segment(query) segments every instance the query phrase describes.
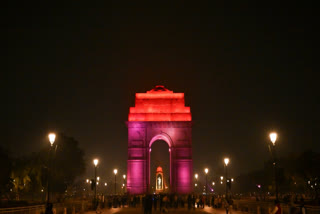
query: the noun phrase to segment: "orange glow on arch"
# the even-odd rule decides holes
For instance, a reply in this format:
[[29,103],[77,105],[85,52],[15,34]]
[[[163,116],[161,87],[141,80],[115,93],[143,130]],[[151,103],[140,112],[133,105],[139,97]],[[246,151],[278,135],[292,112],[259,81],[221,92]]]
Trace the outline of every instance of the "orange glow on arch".
[[184,93],[175,93],[167,89],[163,86],[156,86],[155,88],[145,93],[136,93],[135,107],[130,107],[130,111],[128,117],[128,121],[192,121],[191,115],[190,108],[185,106]]

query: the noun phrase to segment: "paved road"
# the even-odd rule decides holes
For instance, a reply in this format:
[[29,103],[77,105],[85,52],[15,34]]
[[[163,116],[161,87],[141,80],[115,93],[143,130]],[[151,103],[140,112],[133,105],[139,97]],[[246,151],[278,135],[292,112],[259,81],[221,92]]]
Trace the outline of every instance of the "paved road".
[[[194,214],[192,213],[199,214],[226,214],[225,210],[221,209],[214,209],[210,207],[205,207],[204,209],[200,209],[190,210],[190,211],[185,208],[175,209],[169,209],[169,214]],[[141,208],[113,208],[111,209],[106,209],[102,210],[102,214],[143,214],[143,212]],[[248,213],[237,211],[233,211],[230,213],[229,211],[229,214],[248,214]],[[160,214],[160,211],[158,210],[155,212],[153,209],[152,214]],[[85,213],[87,214],[96,214],[96,212],[92,211],[90,212]]]

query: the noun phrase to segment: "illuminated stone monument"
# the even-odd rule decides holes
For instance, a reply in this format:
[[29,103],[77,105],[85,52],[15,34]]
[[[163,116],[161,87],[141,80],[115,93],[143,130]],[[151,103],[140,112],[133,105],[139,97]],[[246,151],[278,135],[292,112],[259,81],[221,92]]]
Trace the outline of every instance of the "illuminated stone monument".
[[142,194],[150,192],[150,157],[151,147],[154,142],[158,140],[163,140],[168,144],[170,156],[170,192],[183,194],[192,192],[192,171],[193,167],[192,154],[192,141],[191,137],[192,123],[190,108],[185,106],[184,93],[174,93],[163,86],[156,86],[155,88],[145,93],[136,93],[135,102],[135,107],[130,107],[127,124],[128,130],[128,151],[127,174],[127,191],[131,194]]

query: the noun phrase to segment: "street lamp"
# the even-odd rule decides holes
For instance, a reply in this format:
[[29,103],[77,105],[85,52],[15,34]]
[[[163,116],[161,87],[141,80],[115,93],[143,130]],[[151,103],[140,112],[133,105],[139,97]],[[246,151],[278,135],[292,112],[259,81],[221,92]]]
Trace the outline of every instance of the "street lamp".
[[270,140],[273,146],[272,145],[272,149],[271,152],[273,157],[274,173],[275,186],[276,196],[277,201],[278,199],[278,189],[277,174],[277,170],[276,157],[276,153],[275,146],[277,138],[277,133],[273,132],[269,134]]
[[198,174],[195,174],[195,178],[197,181],[198,177]]
[[115,170],[113,171],[115,175],[115,196],[116,194],[116,175],[118,171],[117,169],[113,169]]
[[93,162],[95,171],[94,174],[95,172],[94,177],[94,205],[96,208],[96,191],[97,187],[96,189],[97,181],[97,166],[99,162],[99,161],[98,159],[94,159]]
[[205,187],[206,195],[206,205],[207,203],[207,197],[208,199],[207,192],[207,175],[209,170],[207,169],[209,168],[205,168],[205,170],[204,170],[206,174],[206,189]]
[[125,188],[126,184],[125,186],[126,181],[125,183],[126,176],[127,175],[123,174],[123,193],[125,193]]
[[228,183],[229,181],[228,176],[228,172],[227,167],[230,160],[228,159],[230,158],[224,158],[225,167],[226,177],[226,200],[228,197]]
[[277,139],[277,133],[273,132],[272,134],[271,132],[269,136],[271,141],[274,146]]
[[49,180],[51,176],[50,173],[51,175],[51,166],[52,168],[51,159],[51,152],[53,145],[55,141],[56,136],[55,133],[49,133],[48,136],[51,147],[50,146],[49,157],[48,171],[47,188],[47,196],[46,209],[45,213],[51,213],[52,211],[52,204],[50,202],[50,182]]
[[195,186],[195,192],[197,192],[197,187],[198,179],[198,175],[197,172],[194,176],[196,181]]
[[52,147],[53,145],[53,144],[55,141],[56,136],[55,133],[50,133],[48,136],[50,144],[51,144]]

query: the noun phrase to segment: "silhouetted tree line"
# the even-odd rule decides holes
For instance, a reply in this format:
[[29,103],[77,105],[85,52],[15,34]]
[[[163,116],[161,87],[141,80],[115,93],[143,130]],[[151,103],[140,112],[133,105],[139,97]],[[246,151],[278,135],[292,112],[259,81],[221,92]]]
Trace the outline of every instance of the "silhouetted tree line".
[[0,182],[0,195],[2,200],[20,200],[24,199],[31,200],[45,200],[48,179],[50,179],[50,190],[58,199],[61,198],[67,189],[74,184],[76,177],[81,176],[85,171],[85,163],[83,150],[79,148],[78,142],[73,138],[59,133],[53,146],[51,146],[48,142],[43,144],[46,145],[38,152],[22,157],[15,158],[9,155],[9,152],[0,147],[0,167],[1,171]]
[[[320,154],[310,150],[298,155],[291,155],[287,157],[281,158],[277,161],[278,163],[278,172],[277,170],[278,177],[279,191],[281,194],[290,193],[302,193],[311,195],[311,197],[315,198],[319,198],[319,189],[320,167]],[[273,162],[274,161],[270,160],[265,162],[263,169],[254,171],[249,173],[238,176],[234,185],[233,186],[233,193],[258,193],[274,192],[274,169]]]

